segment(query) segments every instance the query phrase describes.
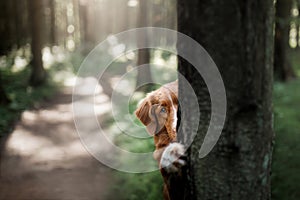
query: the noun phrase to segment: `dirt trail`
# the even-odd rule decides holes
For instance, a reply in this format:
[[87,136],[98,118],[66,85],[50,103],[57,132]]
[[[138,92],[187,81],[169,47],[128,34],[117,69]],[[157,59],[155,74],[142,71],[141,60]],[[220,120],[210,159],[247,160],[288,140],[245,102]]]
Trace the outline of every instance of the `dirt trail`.
[[112,183],[112,170],[103,165],[92,157],[85,149],[82,145],[77,135],[73,121],[72,110],[72,97],[71,88],[66,88],[52,99],[44,104],[41,109],[33,111],[27,111],[23,113],[22,120],[18,123],[14,132],[10,135],[5,143],[4,149],[2,153],[0,167],[0,199],[3,200],[85,200],[99,200],[106,199],[106,193]]

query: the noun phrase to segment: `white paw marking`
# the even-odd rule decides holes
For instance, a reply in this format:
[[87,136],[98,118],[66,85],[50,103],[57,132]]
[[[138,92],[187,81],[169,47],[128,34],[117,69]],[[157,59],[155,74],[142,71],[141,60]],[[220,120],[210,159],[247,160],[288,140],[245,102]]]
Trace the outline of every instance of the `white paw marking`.
[[161,168],[166,168],[164,169],[168,172],[177,172],[181,167],[185,165],[185,161],[179,158],[184,155],[184,147],[182,144],[178,143],[170,143],[164,151],[161,158],[160,164]]

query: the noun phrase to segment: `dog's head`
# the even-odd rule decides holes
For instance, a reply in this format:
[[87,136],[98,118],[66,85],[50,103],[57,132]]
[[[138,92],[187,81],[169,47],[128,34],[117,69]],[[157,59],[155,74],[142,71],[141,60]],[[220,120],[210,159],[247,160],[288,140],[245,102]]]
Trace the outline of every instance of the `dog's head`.
[[171,139],[176,139],[177,112],[178,104],[178,85],[177,81],[167,84],[156,90],[148,94],[146,98],[140,103],[135,113],[139,120],[146,126],[147,130],[150,135],[154,135],[158,134],[163,131],[167,131],[168,134]]

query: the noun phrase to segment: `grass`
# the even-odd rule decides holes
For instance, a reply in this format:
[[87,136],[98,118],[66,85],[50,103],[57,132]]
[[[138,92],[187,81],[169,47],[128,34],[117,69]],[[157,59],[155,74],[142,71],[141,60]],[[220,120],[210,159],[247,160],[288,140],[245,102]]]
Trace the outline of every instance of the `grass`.
[[300,53],[300,48],[295,50],[290,51],[290,55],[289,56],[290,62],[293,67],[295,71],[297,76],[300,77],[300,61],[299,57]]
[[[163,187],[163,181],[161,177],[161,175],[159,171],[155,171],[153,172],[141,174],[133,174],[120,172],[116,172],[116,178],[117,181],[111,189],[113,192],[112,196],[117,194],[119,200],[137,200],[141,199],[146,200],[156,200],[163,199],[162,193]],[[116,199],[113,197],[107,197],[107,199]]]
[[300,193],[299,187],[300,177],[300,148],[299,144],[300,140],[300,94],[300,80],[295,80],[287,83],[275,83],[274,88],[274,126],[276,137],[273,155],[272,172],[272,198],[275,200],[280,200],[285,199],[294,200],[299,199]]
[[[160,173],[158,170],[153,172],[147,173],[135,173],[115,172],[114,175],[116,182],[110,189],[109,196],[105,199],[115,199],[117,193],[123,195],[117,195],[119,200],[136,200],[140,199],[149,200],[163,199],[162,195],[163,185],[163,181]],[[116,134],[114,141],[115,144],[122,149],[125,150],[136,153],[153,152],[154,150],[154,142],[152,137],[143,139],[138,139],[134,137],[123,134]],[[129,103],[129,111],[131,115],[134,111],[138,102],[143,96],[139,96],[137,99],[133,98]],[[130,132],[133,132],[137,130],[137,127],[133,126],[129,126],[126,130]],[[142,162],[148,162],[147,165],[157,165],[156,161],[146,161],[146,160]],[[141,126],[141,122],[136,119],[133,122]],[[132,162],[133,166],[135,162],[140,162],[142,161],[138,160]],[[112,122],[112,127],[114,124]]]

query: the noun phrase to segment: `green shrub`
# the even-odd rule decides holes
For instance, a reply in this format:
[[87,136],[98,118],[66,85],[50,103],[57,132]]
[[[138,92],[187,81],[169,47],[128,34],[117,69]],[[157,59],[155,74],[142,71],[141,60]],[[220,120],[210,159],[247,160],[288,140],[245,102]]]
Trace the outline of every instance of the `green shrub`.
[[116,199],[116,194],[119,200],[137,200],[141,199],[146,200],[156,200],[163,199],[162,193],[163,189],[163,181],[159,171],[155,171],[153,172],[142,174],[134,174],[119,172],[116,173],[116,183],[112,186],[111,191],[111,196],[113,197],[108,197],[108,199]]
[[1,83],[9,100],[10,102],[6,105],[0,106],[0,137],[12,131],[14,123],[19,119],[21,113],[25,110],[31,108],[35,108],[39,106],[39,102],[53,95],[54,92],[56,91],[57,85],[50,80],[50,79],[46,81],[46,83],[38,87],[33,87],[29,86],[28,82],[30,75],[30,67],[28,66],[23,69],[23,70],[15,72],[9,67],[4,67],[0,69],[1,79]]
[[272,199],[277,200],[287,199],[292,200],[299,199],[300,193],[299,187],[300,177],[299,168],[300,170],[300,148],[299,144],[300,140],[300,111],[300,81],[296,80],[285,83],[275,83],[274,88],[274,115],[275,143],[273,155],[272,170],[272,174],[271,178],[272,182]]

